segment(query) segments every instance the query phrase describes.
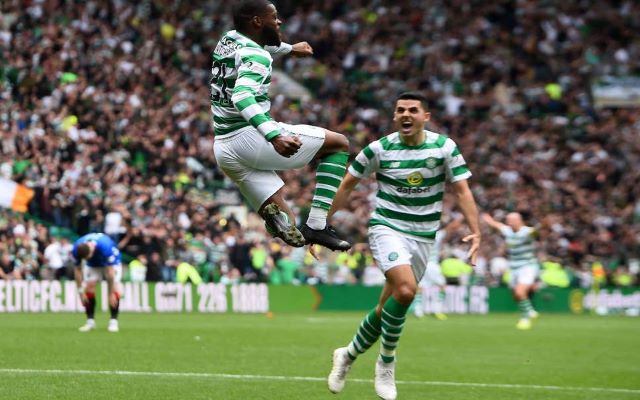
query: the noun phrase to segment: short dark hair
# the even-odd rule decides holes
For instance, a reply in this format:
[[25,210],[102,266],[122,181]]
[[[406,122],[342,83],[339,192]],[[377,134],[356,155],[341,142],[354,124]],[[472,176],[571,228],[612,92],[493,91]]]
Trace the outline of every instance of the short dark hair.
[[398,100],[419,100],[424,110],[428,110],[429,108],[429,103],[428,99],[421,93],[412,91],[410,92],[404,92],[399,95],[396,100],[396,104]]
[[245,28],[253,17],[263,14],[268,6],[272,4],[269,0],[241,0],[235,2],[232,8],[232,13],[234,25],[236,29],[240,29]]
[[76,251],[77,253],[78,258],[82,260],[88,258],[89,254],[90,254],[91,250],[90,246],[86,243],[83,243],[79,244]]

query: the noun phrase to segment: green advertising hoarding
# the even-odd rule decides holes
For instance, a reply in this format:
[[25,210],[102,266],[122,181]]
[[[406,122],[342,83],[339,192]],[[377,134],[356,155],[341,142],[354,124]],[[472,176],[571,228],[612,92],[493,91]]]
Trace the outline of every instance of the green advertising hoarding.
[[[243,283],[228,285],[217,283],[205,283],[198,285],[171,283],[139,283],[127,282],[122,284],[120,308],[122,312],[152,312],[249,313],[317,311],[366,311],[374,307],[378,300],[381,288],[356,285],[320,285],[316,286],[270,285],[263,283]],[[83,312],[74,281],[0,281],[0,313],[13,312]],[[545,288],[536,293],[533,300],[536,308],[542,312],[571,312],[579,314],[585,312],[612,313],[625,312],[630,315],[636,315],[640,309],[640,290],[628,288],[591,291],[575,289]],[[485,314],[489,312],[516,312],[517,308],[508,288],[489,288],[482,286],[447,286],[444,302],[444,312],[452,314]],[[422,288],[425,312],[429,312],[438,295],[437,288]],[[106,286],[104,282],[99,286],[96,297],[98,310],[107,311]]]
[[[269,311],[269,288],[266,284],[246,283],[227,286],[217,283],[209,283],[197,285],[173,283],[138,283],[128,282],[121,285],[120,311],[125,312],[190,312],[213,313],[231,312],[248,313],[260,313]],[[85,311],[79,299],[75,281],[0,281],[0,312],[80,312]],[[98,288],[96,295],[97,310],[107,311],[108,306],[106,285],[104,281]]]

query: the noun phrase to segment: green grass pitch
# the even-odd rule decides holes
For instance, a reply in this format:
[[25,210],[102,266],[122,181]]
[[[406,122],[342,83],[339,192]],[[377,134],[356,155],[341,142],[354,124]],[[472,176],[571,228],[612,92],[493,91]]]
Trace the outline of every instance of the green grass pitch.
[[[372,381],[378,343],[355,363],[343,392],[337,396],[327,392],[325,378],[330,369],[332,349],[348,343],[364,313],[276,314],[272,319],[262,315],[217,314],[122,314],[119,334],[106,332],[107,314],[97,313],[98,330],[87,334],[78,333],[77,328],[85,321],[82,314],[0,314],[0,399],[172,399],[305,399],[376,399]],[[517,318],[516,314],[493,314],[486,316],[452,316],[443,323],[427,317],[421,319],[409,318],[399,345],[397,375],[399,399],[495,400],[504,399],[640,399],[640,320],[636,318],[557,315],[544,314],[531,331],[517,331],[514,327]]]

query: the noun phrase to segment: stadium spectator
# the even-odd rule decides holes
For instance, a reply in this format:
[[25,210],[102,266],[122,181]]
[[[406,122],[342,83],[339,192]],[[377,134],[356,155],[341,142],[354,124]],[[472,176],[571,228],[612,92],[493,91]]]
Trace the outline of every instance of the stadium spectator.
[[53,238],[44,251],[44,269],[41,274],[41,278],[48,279],[53,279],[60,280],[62,277],[66,277],[66,265],[69,250],[65,244],[66,240],[64,239]]
[[16,263],[15,259],[10,254],[5,252],[0,257],[0,278],[7,280],[18,279],[22,279],[22,274],[20,270],[16,267]]

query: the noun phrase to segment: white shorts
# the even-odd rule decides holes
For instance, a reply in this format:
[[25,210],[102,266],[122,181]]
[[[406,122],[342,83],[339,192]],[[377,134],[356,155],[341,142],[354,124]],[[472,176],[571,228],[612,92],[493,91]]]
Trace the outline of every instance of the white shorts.
[[296,136],[301,140],[302,145],[296,154],[288,158],[284,157],[277,153],[272,145],[255,129],[251,127],[245,128],[229,136],[219,136],[214,139],[214,152],[217,163],[229,178],[235,182],[246,199],[255,210],[259,209],[265,201],[280,189],[284,183],[275,171],[301,168],[311,162],[324,143],[325,139],[325,129],[309,125],[292,125],[279,123],[282,133]]
[[441,271],[440,264],[432,262],[428,262],[427,265],[425,274],[420,283],[421,286],[442,286],[446,284],[446,281]]
[[377,225],[369,228],[369,237],[370,247],[375,260],[384,273],[397,266],[402,265],[411,265],[416,278],[416,282],[420,282],[425,272],[429,255],[433,247],[433,243],[429,242],[414,240],[388,227],[380,225]]
[[532,285],[534,284],[539,273],[539,267],[532,265],[530,266],[521,267],[510,271],[510,278],[509,287],[513,288],[518,285]]
[[[104,278],[106,279],[106,267],[90,267],[84,264],[83,269],[83,278],[84,282],[100,282]],[[121,282],[122,276],[122,268],[121,264],[117,264],[113,266],[114,270],[114,282],[118,283]]]

